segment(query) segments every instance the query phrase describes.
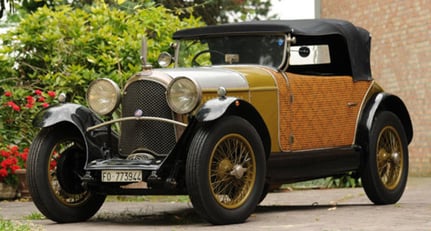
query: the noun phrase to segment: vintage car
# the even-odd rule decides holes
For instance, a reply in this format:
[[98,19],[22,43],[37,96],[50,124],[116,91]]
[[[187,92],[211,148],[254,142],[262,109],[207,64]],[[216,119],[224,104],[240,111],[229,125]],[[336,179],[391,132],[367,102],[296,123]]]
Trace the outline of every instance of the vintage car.
[[130,77],[122,90],[111,79],[97,79],[89,85],[87,96],[88,107],[64,102],[41,111],[35,118],[34,124],[42,129],[31,144],[27,169],[30,192],[35,205],[46,217],[60,223],[83,221],[93,216],[103,204],[107,195],[189,195],[194,208],[205,220],[213,224],[228,224],[244,222],[265,197],[272,186],[349,173],[357,174],[369,199],[375,204],[389,204],[397,202],[405,190],[408,174],[408,146],[413,136],[413,128],[407,108],[400,98],[383,90],[372,78],[370,64],[370,33],[346,21],[331,19],[244,22],[180,30],[173,34],[172,54],[163,51],[159,58],[160,68],[153,68],[146,61],[145,55],[147,47],[143,46],[143,70]]

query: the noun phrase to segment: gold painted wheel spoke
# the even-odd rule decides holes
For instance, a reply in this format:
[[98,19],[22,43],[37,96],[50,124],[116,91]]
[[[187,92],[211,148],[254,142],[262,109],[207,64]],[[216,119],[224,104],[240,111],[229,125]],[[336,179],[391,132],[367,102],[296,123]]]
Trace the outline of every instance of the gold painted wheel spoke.
[[244,137],[238,134],[229,134],[220,139],[219,141],[215,146],[210,159],[210,173],[209,177],[211,190],[214,197],[220,205],[226,208],[237,208],[243,204],[251,193],[256,175],[256,163],[251,145]]
[[[69,206],[77,206],[86,201],[90,194],[87,190],[81,193],[76,194],[72,194],[65,191],[62,187],[57,176],[58,167],[57,166],[58,162],[63,154],[70,148],[78,148],[82,150],[82,146],[79,143],[68,140],[70,141],[59,143],[52,149],[48,164],[48,168],[47,170],[49,174],[48,175],[51,189],[59,201]],[[55,161],[55,166],[51,166],[51,161]]]
[[383,128],[379,135],[377,146],[377,170],[380,178],[383,184],[389,189],[394,189],[398,185],[401,178],[402,171],[403,167],[403,155],[401,147],[401,140],[395,128],[391,126],[386,126],[388,127]]

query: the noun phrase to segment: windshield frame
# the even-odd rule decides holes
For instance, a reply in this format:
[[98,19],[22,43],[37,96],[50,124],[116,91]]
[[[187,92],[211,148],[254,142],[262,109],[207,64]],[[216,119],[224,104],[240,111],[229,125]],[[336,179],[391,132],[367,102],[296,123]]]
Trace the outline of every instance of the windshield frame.
[[[269,34],[257,33],[245,33],[243,34],[231,34],[211,36],[207,36],[187,37],[178,39],[175,41],[175,45],[174,64],[176,68],[187,67],[193,67],[191,66],[182,66],[179,62],[180,58],[181,44],[184,44],[184,41],[189,41],[198,40],[203,41],[203,40],[219,38],[228,37],[260,37],[275,36],[273,37],[279,36],[283,38],[283,45],[279,47],[282,51],[282,57],[280,61],[279,65],[275,66],[259,64],[260,63],[251,63],[243,64],[237,63],[231,64],[225,63],[227,64],[213,64],[209,66],[236,65],[261,65],[275,68],[279,70],[282,70],[286,68],[289,55],[289,35],[284,33],[273,33]],[[224,54],[227,55],[229,54]]]

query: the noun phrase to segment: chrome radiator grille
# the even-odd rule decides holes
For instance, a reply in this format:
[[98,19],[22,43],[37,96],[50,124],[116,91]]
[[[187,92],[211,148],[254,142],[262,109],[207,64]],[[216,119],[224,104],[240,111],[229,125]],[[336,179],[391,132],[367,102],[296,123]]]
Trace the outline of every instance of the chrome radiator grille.
[[[126,156],[137,150],[147,150],[159,155],[164,155],[169,153],[176,143],[175,130],[174,125],[164,122],[144,120],[144,121],[134,121],[126,121],[121,123],[121,133],[119,146],[121,155]],[[142,110],[142,116],[149,116],[173,119],[173,113],[167,104],[165,94],[166,88],[157,82],[145,80],[139,80],[132,83],[125,89],[122,101],[122,116],[124,117],[133,116],[137,110]]]

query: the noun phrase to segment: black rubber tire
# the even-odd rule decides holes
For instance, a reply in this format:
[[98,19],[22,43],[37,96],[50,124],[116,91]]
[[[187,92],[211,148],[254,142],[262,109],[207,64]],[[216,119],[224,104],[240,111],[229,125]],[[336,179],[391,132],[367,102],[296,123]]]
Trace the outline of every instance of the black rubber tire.
[[[404,129],[400,120],[394,113],[387,111],[382,111],[375,116],[370,135],[369,150],[365,158],[363,169],[361,171],[362,185],[369,199],[375,204],[380,205],[396,203],[401,197],[405,189],[407,183],[409,163],[408,144]],[[391,139],[392,142],[387,142],[387,139]],[[388,143],[391,145],[386,145]]]
[[[197,211],[199,215],[212,224],[220,225],[238,223],[244,222],[254,211],[261,198],[265,181],[266,167],[266,162],[263,144],[256,130],[248,121],[236,116],[229,116],[218,121],[211,125],[206,126],[199,128],[192,141],[188,153],[186,168],[186,181],[187,187],[192,204]],[[247,153],[247,163],[238,165],[247,168],[245,175],[237,178],[232,174],[235,164],[224,159],[236,160],[232,156],[238,156],[238,153]],[[245,152],[237,152],[240,148],[223,149],[225,142],[229,143],[231,139],[235,141],[240,140],[239,145],[234,147],[247,147]],[[215,192],[217,188],[216,182],[220,182],[225,181],[223,186],[227,186],[229,189],[223,187],[222,191],[231,193],[223,196]],[[235,201],[238,195],[242,196],[240,202],[229,204],[224,202],[222,198],[229,198],[228,200]],[[221,180],[211,171],[216,168],[218,170],[213,172],[225,172],[223,180]],[[221,155],[226,157],[222,160],[218,159]],[[237,189],[233,185],[240,185]],[[238,188],[241,193],[236,193]],[[231,153],[230,150],[237,150]],[[237,163],[242,162],[238,160]]]
[[[27,179],[29,186],[29,191],[33,201],[42,214],[48,218],[59,223],[74,222],[78,222],[87,220],[95,214],[103,204],[106,196],[90,192],[82,186],[80,178],[74,172],[84,173],[83,167],[85,163],[86,154],[84,150],[84,143],[80,134],[72,129],[64,127],[43,128],[33,141],[29,152],[27,164]],[[54,148],[66,143],[70,143],[74,145],[68,147],[61,153]],[[51,167],[52,161],[57,161],[57,167]],[[60,157],[54,160],[54,155]],[[72,201],[74,197],[78,201]]]

